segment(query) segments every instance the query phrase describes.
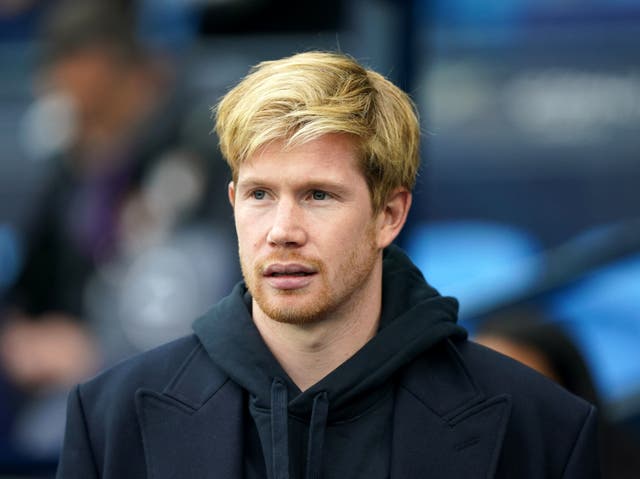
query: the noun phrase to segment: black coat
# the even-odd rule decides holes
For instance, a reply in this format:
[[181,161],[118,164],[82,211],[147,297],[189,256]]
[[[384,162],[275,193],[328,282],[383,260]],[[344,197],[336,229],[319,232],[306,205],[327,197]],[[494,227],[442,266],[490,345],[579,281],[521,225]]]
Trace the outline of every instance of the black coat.
[[[411,363],[396,379],[391,467],[391,479],[549,478],[588,479],[599,477],[596,443],[596,415],[594,407],[575,397],[532,370],[472,342],[445,340]],[[243,459],[243,426],[245,402],[242,389],[217,368],[195,336],[189,336],[127,361],[72,391],[69,397],[67,430],[57,478],[114,478],[193,479],[206,478],[242,479]]]

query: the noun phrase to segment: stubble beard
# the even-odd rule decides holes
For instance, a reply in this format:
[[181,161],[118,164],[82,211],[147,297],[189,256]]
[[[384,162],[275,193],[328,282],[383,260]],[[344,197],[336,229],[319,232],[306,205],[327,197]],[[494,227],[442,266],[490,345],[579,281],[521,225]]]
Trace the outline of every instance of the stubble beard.
[[[346,260],[340,266],[333,284],[328,276],[325,264],[320,259],[307,258],[295,252],[285,251],[272,254],[261,263],[252,268],[241,261],[242,272],[249,291],[260,309],[271,319],[281,323],[297,325],[303,325],[317,322],[336,313],[340,309],[357,308],[355,297],[372,274],[378,255],[373,227],[365,236],[365,244],[353,248]],[[307,287],[293,290],[277,290],[270,287],[261,275],[265,265],[274,262],[293,262],[311,265],[317,272],[313,282],[321,281],[318,293],[310,292]],[[318,284],[309,286],[317,290]]]

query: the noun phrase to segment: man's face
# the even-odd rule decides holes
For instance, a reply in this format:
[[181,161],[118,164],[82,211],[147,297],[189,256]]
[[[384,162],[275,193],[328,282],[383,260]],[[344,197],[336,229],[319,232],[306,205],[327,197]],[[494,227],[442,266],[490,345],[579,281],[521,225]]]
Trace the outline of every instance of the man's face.
[[303,324],[320,320],[331,314],[347,312],[362,300],[374,281],[373,270],[380,267],[381,247],[379,243],[380,215],[374,215],[367,183],[357,164],[356,150],[352,139],[344,135],[330,134],[288,150],[282,150],[282,143],[272,143],[260,150],[239,168],[237,182],[229,187],[230,199],[234,207],[241,265],[246,283],[254,299],[254,306],[276,321],[294,324]]

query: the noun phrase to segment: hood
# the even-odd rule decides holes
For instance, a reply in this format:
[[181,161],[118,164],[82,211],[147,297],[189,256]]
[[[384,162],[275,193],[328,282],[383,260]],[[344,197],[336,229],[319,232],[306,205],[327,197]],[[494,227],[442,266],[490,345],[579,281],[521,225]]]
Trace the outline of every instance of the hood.
[[[251,318],[251,297],[244,283],[237,284],[231,294],[220,302],[207,314],[194,323],[195,333],[214,362],[235,382],[250,393],[252,401],[256,406],[271,411],[273,440],[272,447],[276,447],[278,434],[286,436],[286,415],[292,415],[302,418],[309,423],[310,430],[309,449],[312,442],[312,435],[325,428],[327,422],[346,420],[367,408],[387,390],[393,376],[414,359],[432,346],[446,338],[466,336],[466,331],[456,323],[458,304],[454,298],[440,296],[438,292],[427,284],[422,274],[400,248],[391,246],[383,252],[383,282],[381,319],[378,333],[354,355],[320,381],[303,392],[291,380],[264,343]],[[285,470],[282,474],[274,472],[271,477],[288,477]],[[286,470],[288,461],[286,456],[283,463],[279,466]],[[321,437],[314,437],[313,443],[323,442]],[[309,457],[320,455],[317,451],[308,453]],[[281,455],[287,454],[286,448],[280,447]]]
[[332,410],[348,405],[353,399],[383,384],[397,371],[435,344],[447,337],[466,337],[466,331],[456,323],[458,304],[454,298],[440,296],[436,290],[427,284],[422,274],[401,249],[393,245],[385,249],[383,256],[383,284],[381,321],[377,335],[352,357],[314,386],[302,392],[292,382],[264,343],[251,318],[251,297],[244,283],[238,283],[230,294],[216,305],[213,309],[194,323],[193,330],[215,363],[236,382],[267,406],[269,402],[273,379],[279,377],[286,383],[290,399],[289,410],[302,414],[310,408],[314,396],[320,391],[326,391]]

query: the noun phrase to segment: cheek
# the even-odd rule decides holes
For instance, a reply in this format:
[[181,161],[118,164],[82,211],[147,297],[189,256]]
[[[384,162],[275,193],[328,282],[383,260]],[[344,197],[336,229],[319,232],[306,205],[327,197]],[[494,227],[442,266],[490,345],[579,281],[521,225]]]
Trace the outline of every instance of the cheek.
[[359,217],[346,223],[350,226],[341,228],[340,235],[344,244],[349,244],[353,243],[360,244],[364,242],[369,242],[376,230],[376,221],[368,216],[363,218]]
[[261,244],[261,238],[265,237],[263,224],[257,217],[237,212],[235,218],[236,233],[237,233],[239,248],[245,252],[255,249]]

